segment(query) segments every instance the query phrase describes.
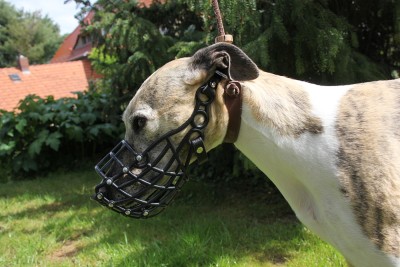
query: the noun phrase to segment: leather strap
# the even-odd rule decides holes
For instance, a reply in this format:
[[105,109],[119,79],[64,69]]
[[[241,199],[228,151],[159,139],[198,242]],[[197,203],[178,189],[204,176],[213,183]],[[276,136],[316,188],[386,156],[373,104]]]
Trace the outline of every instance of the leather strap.
[[202,137],[199,137],[195,139],[191,141],[190,141],[193,151],[197,157],[197,160],[198,164],[201,164],[207,161],[208,159],[207,153],[205,147]]
[[228,125],[226,134],[224,140],[225,143],[235,143],[238,137],[240,129],[241,124],[242,102],[242,85],[237,81],[228,81],[225,87],[225,91],[223,97],[228,111],[229,117]]

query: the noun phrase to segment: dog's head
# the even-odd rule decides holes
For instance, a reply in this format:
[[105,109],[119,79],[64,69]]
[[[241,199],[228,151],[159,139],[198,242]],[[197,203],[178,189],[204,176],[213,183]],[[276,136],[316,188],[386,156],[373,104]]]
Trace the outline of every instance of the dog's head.
[[[107,158],[106,162],[101,164],[103,181],[97,188],[97,198],[115,210],[131,216],[132,212],[148,215],[152,207],[163,208],[172,198],[175,193],[169,196],[169,192],[174,192],[181,187],[186,164],[194,160],[191,155],[191,148],[188,141],[198,137],[202,137],[203,147],[208,151],[220,144],[223,140],[226,133],[229,117],[223,99],[224,85],[228,80],[245,81],[255,79],[258,75],[258,68],[248,57],[244,52],[235,46],[223,43],[210,46],[200,50],[191,57],[174,60],[161,67],[144,82],[135,96],[130,102],[123,115],[123,119],[126,128],[125,139]],[[213,92],[212,99],[198,88],[210,86]],[[217,69],[225,78],[214,79]],[[193,131],[198,125],[206,127],[200,131]]]

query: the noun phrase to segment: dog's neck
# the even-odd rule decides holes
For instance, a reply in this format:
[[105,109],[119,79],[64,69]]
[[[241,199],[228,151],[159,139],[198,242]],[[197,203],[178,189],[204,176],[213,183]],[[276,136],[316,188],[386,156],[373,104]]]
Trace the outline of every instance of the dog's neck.
[[[239,137],[235,145],[273,181],[285,197],[300,219],[317,233],[319,227],[313,226],[318,218],[318,209],[315,205],[323,192],[322,187],[329,186],[337,188],[338,184],[334,174],[335,170],[334,154],[336,147],[336,141],[332,137],[334,129],[334,114],[337,107],[332,98],[339,98],[345,89],[332,90],[326,87],[322,87],[263,72],[261,72],[260,77],[253,81],[244,83],[242,121]],[[321,88],[326,97],[326,101],[318,94],[319,104],[325,114],[319,114],[318,107],[313,103],[314,93],[321,94]]]

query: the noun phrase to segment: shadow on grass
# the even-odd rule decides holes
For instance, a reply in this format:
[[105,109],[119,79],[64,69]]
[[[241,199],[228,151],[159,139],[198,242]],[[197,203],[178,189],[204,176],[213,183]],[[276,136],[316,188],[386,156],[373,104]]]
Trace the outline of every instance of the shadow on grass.
[[242,261],[250,261],[254,264],[282,264],[291,259],[298,249],[304,236],[303,228],[297,220],[288,206],[281,196],[276,194],[268,196],[262,195],[244,195],[235,190],[215,193],[216,187],[198,183],[189,183],[175,202],[157,217],[146,220],[132,220],[109,212],[102,220],[105,233],[99,243],[108,244],[122,251],[123,256],[112,259],[109,264],[116,266],[229,266]]
[[[4,185],[0,190],[0,200],[6,198],[9,203],[24,202],[25,208],[15,211],[11,210],[0,213],[0,221],[7,219],[17,222],[21,220],[44,220],[36,230],[44,234],[51,233],[55,236],[57,242],[84,240],[73,257],[80,257],[83,265],[85,257],[91,258],[89,263],[103,264],[115,266],[207,266],[220,264],[228,266],[246,259],[256,263],[268,262],[272,264],[280,264],[291,258],[299,248],[299,240],[304,238],[303,228],[298,222],[284,200],[277,193],[267,196],[259,192],[255,194],[241,192],[232,189],[225,192],[215,192],[217,187],[196,182],[188,183],[175,202],[157,217],[145,220],[136,220],[124,217],[113,212],[89,200],[93,185],[99,181],[93,172],[60,174],[55,178],[49,177],[34,181],[27,181]],[[48,199],[35,205],[34,199]]]
[[[293,222],[274,222],[266,224],[250,218],[227,217],[223,215],[217,215],[218,211],[210,212],[198,212],[194,209],[177,209],[165,218],[138,226],[134,229],[123,229],[128,237],[127,246],[131,239],[135,242],[139,241],[144,247],[135,251],[130,251],[123,257],[112,262],[117,266],[207,266],[225,263],[235,263],[244,258],[250,258],[254,261],[261,262],[282,263],[291,258],[293,251],[297,249],[297,244],[292,241],[298,239],[302,232],[301,226]],[[111,244],[121,237],[121,230],[116,229],[109,232],[101,241]],[[196,215],[182,216],[182,213],[195,212]],[[182,220],[176,220],[173,214]]]

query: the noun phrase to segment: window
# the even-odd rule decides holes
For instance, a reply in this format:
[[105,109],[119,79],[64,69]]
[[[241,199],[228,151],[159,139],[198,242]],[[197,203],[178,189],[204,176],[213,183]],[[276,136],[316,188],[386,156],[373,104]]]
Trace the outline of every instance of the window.
[[11,80],[14,81],[21,81],[21,79],[19,75],[17,74],[12,74],[8,75]]

